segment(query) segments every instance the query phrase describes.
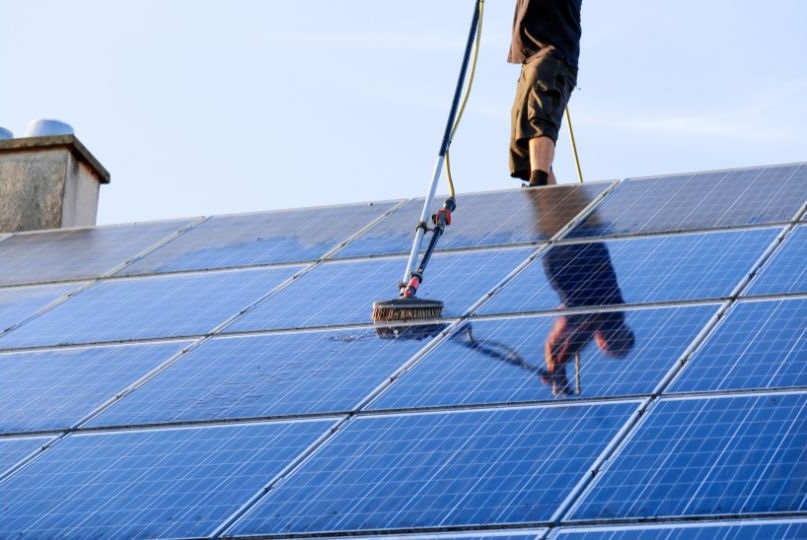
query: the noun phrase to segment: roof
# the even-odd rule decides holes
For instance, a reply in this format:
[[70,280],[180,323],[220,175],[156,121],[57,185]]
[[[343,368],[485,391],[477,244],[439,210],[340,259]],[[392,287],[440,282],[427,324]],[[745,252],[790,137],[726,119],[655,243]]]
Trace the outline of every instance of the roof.
[[[395,296],[423,199],[393,201],[5,235],[0,243],[0,537],[202,537],[565,538],[803,538],[807,533],[807,265],[807,162],[785,165],[459,195],[457,212],[427,270],[420,296],[444,300],[443,317],[417,332],[390,339],[369,321],[372,301]],[[581,347],[578,360],[565,364],[567,380],[546,373],[547,340],[562,334]],[[615,321],[634,337],[617,358],[596,346]]]

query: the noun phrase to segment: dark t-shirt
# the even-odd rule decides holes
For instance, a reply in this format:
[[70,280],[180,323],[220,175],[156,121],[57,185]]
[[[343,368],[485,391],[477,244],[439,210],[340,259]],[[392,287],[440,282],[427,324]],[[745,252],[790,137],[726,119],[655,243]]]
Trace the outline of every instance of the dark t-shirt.
[[543,259],[544,269],[552,287],[556,290],[562,303],[569,308],[589,306],[616,305],[624,303],[607,247],[602,242],[578,244],[558,245],[551,247]]
[[540,54],[554,49],[566,63],[577,70],[580,48],[581,26],[581,10],[582,0],[517,0],[513,26],[513,36],[507,62],[516,63],[525,63]]

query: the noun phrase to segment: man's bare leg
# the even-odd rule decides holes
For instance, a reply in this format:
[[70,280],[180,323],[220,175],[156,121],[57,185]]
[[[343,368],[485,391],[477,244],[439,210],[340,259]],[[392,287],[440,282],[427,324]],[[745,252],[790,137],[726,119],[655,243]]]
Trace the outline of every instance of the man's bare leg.
[[544,171],[548,174],[547,184],[552,185],[556,184],[556,178],[552,169],[552,163],[554,158],[555,148],[555,143],[550,137],[544,136],[529,139],[530,165],[532,171]]

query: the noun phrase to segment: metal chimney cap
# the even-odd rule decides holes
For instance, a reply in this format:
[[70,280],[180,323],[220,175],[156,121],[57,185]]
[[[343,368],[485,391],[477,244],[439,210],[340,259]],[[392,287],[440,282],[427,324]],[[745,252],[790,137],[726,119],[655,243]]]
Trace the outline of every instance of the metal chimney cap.
[[60,135],[73,135],[74,133],[73,128],[68,124],[58,120],[52,119],[38,119],[30,122],[25,135],[27,137],[38,137]]

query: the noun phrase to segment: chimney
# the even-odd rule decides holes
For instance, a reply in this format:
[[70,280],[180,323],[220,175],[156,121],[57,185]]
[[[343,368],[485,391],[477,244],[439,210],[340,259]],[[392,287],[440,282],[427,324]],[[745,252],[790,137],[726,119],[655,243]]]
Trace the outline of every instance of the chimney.
[[110,174],[75,136],[69,125],[53,120],[37,120],[30,124],[24,138],[11,138],[11,132],[0,128],[0,233],[47,229],[92,226],[96,223],[100,184],[110,183]]

